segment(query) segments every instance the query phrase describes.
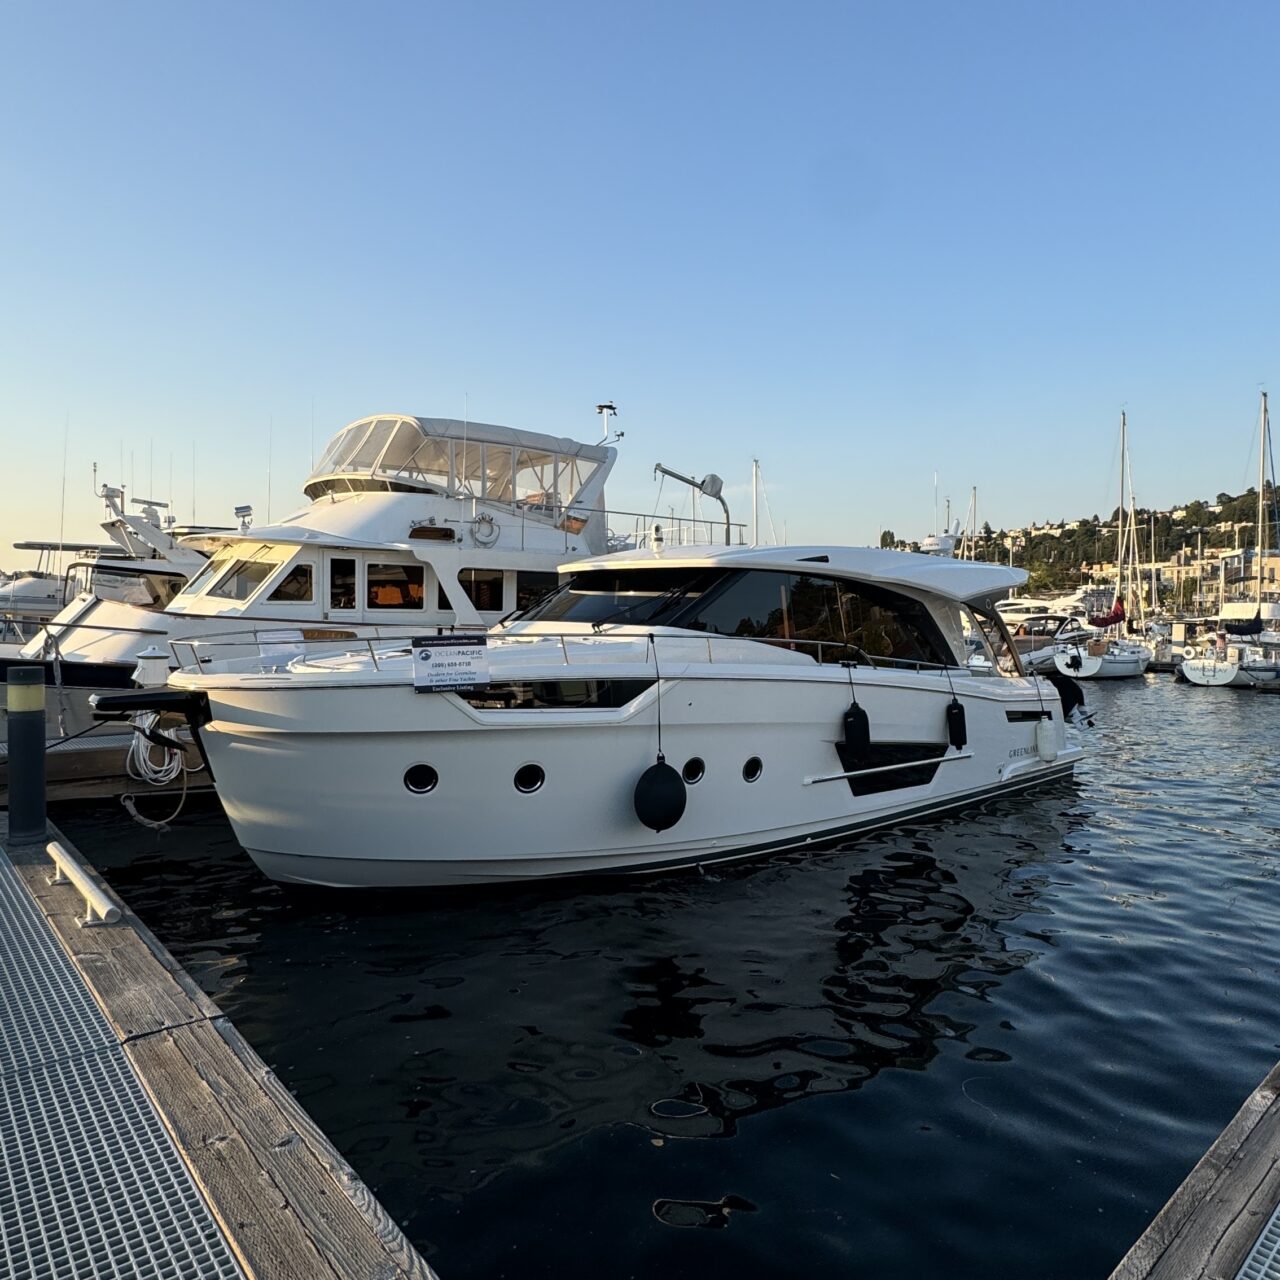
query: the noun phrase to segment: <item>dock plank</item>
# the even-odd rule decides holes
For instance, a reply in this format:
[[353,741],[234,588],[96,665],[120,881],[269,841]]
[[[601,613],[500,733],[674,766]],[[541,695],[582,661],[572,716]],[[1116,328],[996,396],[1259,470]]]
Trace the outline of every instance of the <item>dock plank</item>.
[[1279,1063],[1247,1100],[1113,1272],[1110,1280],[1232,1280],[1280,1199],[1280,1067]]
[[340,1154],[303,1108],[229,1021],[220,1018],[213,1024],[253,1078],[257,1080],[281,1111],[313,1156],[344,1189],[357,1210],[399,1268],[413,1280],[435,1280],[434,1274],[395,1222],[356,1172]]
[[[215,1025],[205,1022],[175,1029],[126,1047],[141,1060],[163,1052],[170,1078],[180,1069],[167,1049],[156,1051],[157,1042],[176,1047],[186,1062],[187,1088],[208,1092],[224,1114],[222,1125],[244,1143],[261,1167],[260,1177],[279,1190],[289,1213],[295,1215],[306,1236],[339,1275],[367,1276],[382,1280],[403,1276],[407,1273],[388,1252],[381,1237],[369,1231],[369,1223],[327,1165],[317,1160],[311,1145],[256,1075],[245,1070],[245,1062]],[[194,1163],[202,1158],[200,1134],[186,1134],[182,1139],[184,1147],[194,1137],[196,1141],[189,1154]]]
[[[72,884],[48,885],[51,864],[41,843],[15,845],[7,839],[7,815],[0,813],[0,839],[20,878],[102,1011],[247,1276],[260,1280],[437,1280],[433,1271],[352,1168],[215,1004],[81,856],[81,863],[123,914],[117,925],[82,928],[83,900]],[[75,848],[51,823],[46,836]]]
[[124,1049],[243,1267],[252,1277],[270,1276],[279,1280],[336,1280],[340,1275],[317,1250],[302,1219],[291,1208],[287,1194],[274,1183],[259,1156],[237,1129],[236,1120],[184,1050],[179,1038],[191,1034],[193,1026],[164,1031],[128,1043]]

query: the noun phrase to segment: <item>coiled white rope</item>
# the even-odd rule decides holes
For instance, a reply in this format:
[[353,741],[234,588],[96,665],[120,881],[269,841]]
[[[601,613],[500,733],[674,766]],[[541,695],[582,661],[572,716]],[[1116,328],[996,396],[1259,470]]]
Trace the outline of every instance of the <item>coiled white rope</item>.
[[145,733],[153,730],[159,718],[156,712],[137,712],[131,720],[136,729],[127,756],[126,767],[128,775],[136,780],[156,786],[164,786],[176,781],[183,772],[184,758],[182,749],[171,747],[162,748],[163,754],[159,763],[152,756],[153,744],[145,737]]
[[183,750],[178,747],[162,747],[163,755],[158,763],[152,755],[154,745],[139,730],[152,731],[159,718],[156,712],[137,712],[130,722],[136,727],[126,760],[126,769],[129,777],[153,786],[167,786],[181,777],[182,789],[176,809],[164,820],[149,819],[138,812],[132,794],[124,794],[120,801],[132,818],[142,826],[159,831],[168,829],[168,824],[178,816],[184,807],[187,793],[187,774],[194,771],[185,767]]

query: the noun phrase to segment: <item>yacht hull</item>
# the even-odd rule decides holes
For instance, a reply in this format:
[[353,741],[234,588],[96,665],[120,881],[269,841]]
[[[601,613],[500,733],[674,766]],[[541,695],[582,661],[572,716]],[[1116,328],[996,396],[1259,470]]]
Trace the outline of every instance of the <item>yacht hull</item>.
[[[188,687],[205,687],[211,720],[200,732],[220,795],[238,839],[268,876],[292,882],[355,887],[462,884],[592,874],[639,873],[760,856],[958,807],[1068,775],[1081,752],[1067,745],[1056,693],[1032,682],[858,673],[855,696],[871,722],[872,761],[851,785],[838,748],[851,695],[849,672],[827,667],[808,678],[779,679],[779,673],[663,680],[660,742],[668,763],[698,780],[685,785],[685,810],[667,830],[654,831],[638,819],[634,796],[639,778],[655,761],[659,743],[657,688],[651,687],[623,708],[603,711],[481,711],[454,694],[416,694],[404,685],[358,688],[210,688],[194,676]],[[948,745],[946,715],[953,682],[966,715],[965,747]],[[414,766],[428,766],[435,780],[424,793],[409,790]],[[541,770],[536,788],[519,790],[522,769]],[[876,765],[905,755],[913,764]]]

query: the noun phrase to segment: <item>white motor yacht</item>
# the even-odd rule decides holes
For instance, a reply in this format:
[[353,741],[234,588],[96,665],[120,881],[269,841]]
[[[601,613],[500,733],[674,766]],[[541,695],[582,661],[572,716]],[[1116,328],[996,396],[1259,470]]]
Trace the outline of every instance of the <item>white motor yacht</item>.
[[[294,632],[298,640],[354,635],[376,625],[486,628],[557,586],[557,566],[566,559],[601,553],[634,539],[647,517],[605,510],[603,488],[617,457],[615,448],[485,423],[377,414],[348,425],[333,438],[304,488],[308,504],[274,524],[253,528],[247,507],[243,527],[221,532],[188,569],[192,575],[155,600],[121,600],[88,590],[79,595],[22,652],[22,659],[47,662],[58,734],[70,736],[95,726],[88,698],[102,690],[130,688],[142,653],[162,677],[175,663],[169,644],[187,637],[273,628]],[[674,519],[661,532],[668,545],[732,536],[729,525]],[[104,764],[100,790],[124,778],[122,753]],[[120,734],[118,728],[99,725],[90,735]]]
[[[273,637],[251,658],[234,637],[177,644],[185,663],[163,689],[105,696],[100,705],[108,714],[185,708],[239,841],[268,875],[279,880],[343,886],[432,885],[659,869],[738,859],[805,845],[1011,792],[1069,774],[1082,752],[1066,740],[1062,700],[1051,682],[1023,675],[992,602],[1026,577],[1020,569],[881,550],[825,546],[640,550],[567,564],[568,581],[517,621],[483,635],[431,635],[290,647]],[[984,659],[969,657],[976,638]]]

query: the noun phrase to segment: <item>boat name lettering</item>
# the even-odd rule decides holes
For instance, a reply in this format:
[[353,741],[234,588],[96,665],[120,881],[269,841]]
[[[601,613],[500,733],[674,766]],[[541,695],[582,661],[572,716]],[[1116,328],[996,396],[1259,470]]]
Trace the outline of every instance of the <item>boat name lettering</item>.
[[1013,749],[1009,751],[1008,755],[1010,759],[1037,755],[1037,748],[1034,746],[1026,746]]

